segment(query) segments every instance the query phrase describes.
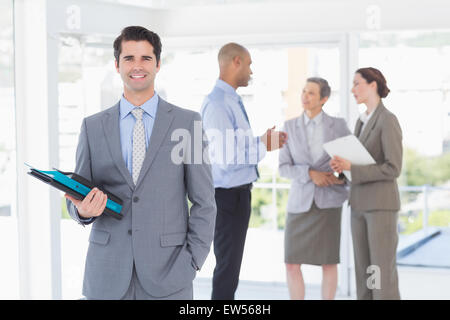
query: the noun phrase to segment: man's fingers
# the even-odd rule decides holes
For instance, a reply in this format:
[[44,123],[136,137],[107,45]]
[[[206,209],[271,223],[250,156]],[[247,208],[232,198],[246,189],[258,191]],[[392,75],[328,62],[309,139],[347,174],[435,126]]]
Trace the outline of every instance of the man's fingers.
[[104,201],[105,196],[106,196],[103,192],[99,191],[98,191],[95,196],[95,197],[93,201],[94,210],[97,211],[101,208],[102,204]]
[[92,210],[95,216],[98,216],[102,214],[105,206],[106,206],[107,196],[104,194],[100,192],[99,192],[96,197],[95,203]]
[[102,201],[100,202],[99,211],[101,213],[103,212],[106,206],[106,205],[108,198],[106,194],[103,194],[102,197]]
[[284,144],[287,140],[287,133],[283,132],[280,131],[279,134],[279,140],[281,144]]
[[83,201],[86,203],[91,203],[94,198],[96,194],[99,190],[97,188],[93,188],[86,196]]
[[74,198],[68,194],[66,193],[65,192],[64,196],[67,200],[68,199],[73,202],[75,201],[73,201],[74,199]]
[[81,200],[76,199],[71,196],[70,195],[66,193],[64,196],[66,196],[64,197],[68,199],[76,206],[78,206],[81,202]]

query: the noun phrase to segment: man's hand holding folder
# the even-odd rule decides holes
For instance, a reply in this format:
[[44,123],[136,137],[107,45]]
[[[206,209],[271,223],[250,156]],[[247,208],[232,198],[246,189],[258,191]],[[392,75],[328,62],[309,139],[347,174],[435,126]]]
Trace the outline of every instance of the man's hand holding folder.
[[88,219],[100,216],[103,212],[107,215],[120,220],[122,217],[121,209],[122,210],[123,201],[118,197],[102,187],[97,187],[90,181],[72,172],[63,172],[57,169],[53,171],[44,171],[36,169],[26,164],[30,169],[28,174],[49,185],[61,191],[65,192],[65,197],[71,201],[75,206],[81,218],[86,218]]
[[101,215],[104,211],[108,200],[107,195],[105,194],[97,188],[93,188],[86,196],[83,200],[78,200],[66,193],[64,196],[68,199],[73,202],[77,209],[80,216],[87,219],[93,217],[97,217]]

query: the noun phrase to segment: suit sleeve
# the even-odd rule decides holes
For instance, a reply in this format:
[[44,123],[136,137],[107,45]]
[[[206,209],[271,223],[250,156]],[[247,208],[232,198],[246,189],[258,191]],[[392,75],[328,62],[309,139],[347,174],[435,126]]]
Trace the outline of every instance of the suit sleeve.
[[[202,266],[209,252],[213,237],[216,215],[216,211],[215,192],[211,170],[209,162],[206,137],[202,128],[202,137],[194,137],[194,126],[202,125],[200,114],[195,113],[192,121],[190,130],[191,134],[197,141],[193,141],[194,148],[191,148],[191,152],[195,152],[196,146],[200,145],[203,157],[201,163],[191,162],[184,162],[185,172],[185,182],[188,198],[192,204],[188,222],[188,233],[187,238],[188,248],[192,255],[194,267],[198,269]],[[191,153],[191,159],[195,158]]]
[[[282,177],[288,178],[293,180],[297,180],[302,183],[306,183],[310,180],[309,171],[309,165],[305,164],[295,164],[292,157],[290,148],[295,146],[290,145],[289,141],[280,149],[279,154],[279,172]],[[285,131],[285,126],[282,130]]]
[[384,157],[383,163],[370,165],[352,165],[351,168],[352,184],[358,184],[378,181],[387,180],[394,180],[399,177],[401,172],[402,160],[402,155],[403,151],[402,146],[402,133],[401,128],[395,115],[391,114],[384,120],[381,135],[381,140]]
[[[79,136],[79,140],[76,153],[76,164],[75,173],[89,180],[92,180],[91,167],[91,163],[89,146],[88,142],[87,133],[86,121],[84,118]],[[93,222],[96,218],[88,218],[90,219],[82,218],[78,213],[78,211],[74,204],[70,200],[66,199],[66,203],[69,214],[75,221],[84,226]]]

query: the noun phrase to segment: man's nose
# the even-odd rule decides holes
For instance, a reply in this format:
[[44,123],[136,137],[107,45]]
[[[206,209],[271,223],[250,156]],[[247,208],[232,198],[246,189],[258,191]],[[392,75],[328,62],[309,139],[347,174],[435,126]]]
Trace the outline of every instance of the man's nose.
[[132,71],[133,72],[139,72],[143,71],[143,67],[138,63],[137,62],[134,66],[133,64]]

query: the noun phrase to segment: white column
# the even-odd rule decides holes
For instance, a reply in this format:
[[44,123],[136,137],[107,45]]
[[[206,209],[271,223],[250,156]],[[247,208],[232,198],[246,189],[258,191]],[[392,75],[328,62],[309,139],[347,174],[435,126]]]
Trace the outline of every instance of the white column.
[[[352,33],[350,34],[346,33],[340,43],[341,81],[341,113],[345,118],[352,133],[358,116],[358,109],[355,101],[351,93],[351,89],[353,80],[353,75],[358,67],[358,61],[359,39],[357,35]],[[339,266],[339,285],[340,291],[350,297],[353,290],[354,268],[353,249],[351,236],[350,217],[350,209],[346,200],[343,207],[341,225],[341,262]]]
[[55,42],[48,41],[47,32],[47,4],[45,0],[16,0],[14,9],[15,25],[15,70],[17,149],[17,210],[19,245],[19,264],[20,298],[25,299],[57,299],[61,297],[60,242],[59,220],[61,203],[59,193],[26,174],[26,169],[23,163],[27,162],[38,168],[47,169],[57,165],[57,135],[58,131],[57,120],[57,92],[55,88],[57,76],[57,55]]

